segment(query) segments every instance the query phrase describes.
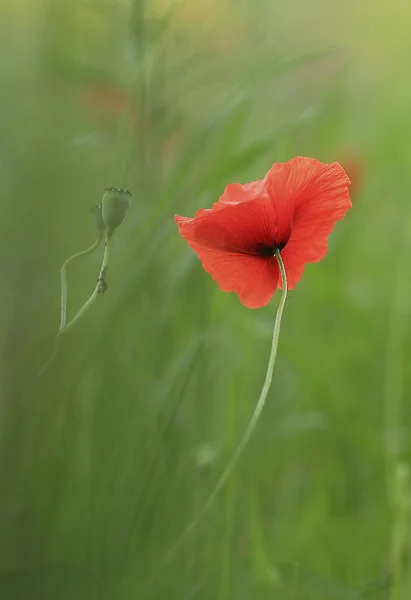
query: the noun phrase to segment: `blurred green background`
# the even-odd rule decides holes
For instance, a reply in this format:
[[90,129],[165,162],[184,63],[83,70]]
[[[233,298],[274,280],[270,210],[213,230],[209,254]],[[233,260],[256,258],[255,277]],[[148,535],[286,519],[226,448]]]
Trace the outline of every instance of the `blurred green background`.
[[[409,454],[410,450],[411,333],[410,329],[411,157],[410,3],[403,0],[290,0],[41,0],[0,0],[0,169],[1,183],[0,256],[0,600],[312,600],[411,599]],[[245,310],[234,294],[222,294],[178,235],[173,214],[191,215],[216,201],[227,183],[261,178],[272,164],[297,155],[342,162],[351,177],[353,209],[334,231],[325,261],[309,266],[286,306],[274,381],[261,422],[240,464],[203,520],[167,562],[165,558],[191,519],[201,511],[246,427],[264,377],[277,299],[260,311]],[[109,290],[62,339],[57,354],[43,373],[38,375],[54,348],[60,309],[59,269],[66,257],[91,245],[96,236],[89,211],[109,185],[133,191],[132,207],[114,237],[108,280]],[[68,269],[70,318],[93,291],[102,256],[101,248]]]

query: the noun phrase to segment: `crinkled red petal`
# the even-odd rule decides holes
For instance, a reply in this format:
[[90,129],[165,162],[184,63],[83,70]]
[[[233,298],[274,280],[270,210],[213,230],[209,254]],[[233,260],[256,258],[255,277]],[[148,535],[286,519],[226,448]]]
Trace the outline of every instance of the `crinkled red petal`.
[[251,200],[266,198],[267,194],[265,188],[265,182],[263,178],[249,183],[243,184],[235,183],[227,185],[224,192],[220,197],[218,201],[214,204],[213,208],[221,208],[227,205],[232,205]]
[[265,179],[259,180],[244,184],[235,183],[227,185],[224,192],[220,197],[218,201],[213,205],[211,209],[202,209],[196,212],[196,217],[200,217],[213,212],[218,211],[228,206],[233,206],[243,202],[247,202],[253,200],[261,200],[268,199],[268,195],[265,186]]
[[181,235],[198,255],[205,269],[213,278],[222,290],[228,292],[235,291],[244,305],[250,308],[259,308],[268,303],[278,287],[279,271],[275,257],[265,257],[258,254],[260,245],[272,246],[276,233],[275,214],[271,201],[256,200],[234,205],[227,205],[219,210],[201,214],[193,219],[178,216],[174,217]]
[[285,234],[288,238],[287,244],[281,253],[285,264],[289,289],[293,289],[302,276],[306,262],[318,262],[326,255],[328,247],[328,237],[334,228],[336,221],[342,219],[348,209],[352,206],[349,196],[348,188],[350,181],[343,168],[336,161],[332,164],[324,164],[314,159],[298,157],[286,163],[274,165],[266,177],[267,187],[278,217],[279,237]]

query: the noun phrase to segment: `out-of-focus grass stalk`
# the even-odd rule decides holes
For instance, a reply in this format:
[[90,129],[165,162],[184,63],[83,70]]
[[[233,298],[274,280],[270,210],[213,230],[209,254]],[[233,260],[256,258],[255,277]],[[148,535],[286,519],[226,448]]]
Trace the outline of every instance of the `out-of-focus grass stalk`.
[[395,505],[395,520],[393,529],[392,546],[392,554],[391,558],[393,573],[393,583],[390,596],[390,600],[401,600],[405,597],[403,593],[403,571],[404,555],[407,538],[407,534],[409,523],[410,502],[409,483],[409,469],[407,465],[403,463],[399,463],[396,468]]
[[384,433],[387,497],[395,504],[396,471],[402,450],[402,420],[403,380],[404,376],[403,361],[404,346],[407,333],[406,318],[409,312],[410,298],[409,267],[409,259],[410,241],[408,232],[402,232],[402,247],[397,265],[397,269],[394,286],[394,291],[390,299],[390,309],[385,378],[384,395]]
[[[232,548],[234,529],[234,522],[236,511],[236,502],[235,498],[236,482],[231,479],[227,485],[225,492],[224,504],[222,510],[224,517],[221,546],[222,553],[221,558],[221,570],[220,591],[219,596],[220,600],[229,600],[231,596],[232,554]],[[228,452],[231,453],[235,443],[234,437],[235,423],[235,399],[234,395],[230,395],[226,408],[226,424],[224,428],[225,433],[228,444]]]
[[[147,6],[145,0],[139,0],[132,3],[131,14],[131,31],[134,51],[136,58],[137,71],[133,88],[133,94],[131,97],[136,106],[136,111],[137,119],[131,139],[126,129],[122,131],[123,143],[126,149],[120,166],[121,172],[121,177],[126,177],[133,161],[133,149],[137,142],[137,151],[134,155],[136,169],[138,169],[138,176],[140,187],[144,176],[146,167],[147,145],[147,132],[146,132],[148,112],[148,104],[147,100],[148,94],[149,77],[147,59],[148,61],[148,39],[149,33],[147,25]],[[127,138],[129,139],[128,145]]]
[[389,325],[384,396],[384,409],[386,480],[387,496],[394,511],[391,547],[390,565],[394,572],[390,600],[401,600],[403,596],[403,565],[406,534],[408,526],[409,500],[409,492],[408,488],[409,474],[408,466],[401,463],[402,445],[403,381],[404,377],[403,360],[404,349],[407,332],[406,319],[409,312],[410,290],[408,273],[409,265],[409,250],[410,242],[408,234],[405,230],[402,234],[402,247],[398,263],[394,292],[391,302],[391,312]]

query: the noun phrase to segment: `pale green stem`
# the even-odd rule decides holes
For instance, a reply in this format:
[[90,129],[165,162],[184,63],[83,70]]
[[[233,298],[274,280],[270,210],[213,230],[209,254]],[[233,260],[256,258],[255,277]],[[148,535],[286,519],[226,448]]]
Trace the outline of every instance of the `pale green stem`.
[[107,290],[106,276],[109,258],[109,249],[111,237],[112,234],[107,233],[105,241],[104,255],[98,279],[94,291],[82,307],[72,319],[64,328],[59,330],[57,338],[59,337],[76,323],[80,319],[93,303],[96,299],[98,295],[103,293]]
[[67,310],[67,268],[69,263],[76,259],[87,255],[95,250],[100,245],[103,235],[101,232],[92,246],[69,257],[63,264],[60,271],[61,293],[61,309],[60,313],[61,317],[59,329],[57,334],[54,348],[52,353],[39,372],[38,377],[41,377],[56,356],[59,348],[58,339],[60,335],[66,326]]
[[233,472],[239,460],[247,446],[259,420],[265,404],[272,380],[277,352],[282,316],[287,295],[287,283],[285,267],[281,257],[280,251],[276,250],[275,255],[280,269],[282,284],[282,293],[278,307],[273,332],[271,350],[264,383],[259,397],[247,427],[232,457],[227,466],[218,480],[212,492],[200,513],[187,527],[180,537],[170,550],[166,557],[165,562],[170,560],[181,543],[186,539],[199,523],[212,505],[221,490]]
[[101,242],[103,236],[100,233],[99,236],[95,242],[92,246],[69,257],[63,264],[61,268],[60,274],[61,288],[61,318],[59,330],[59,334],[63,328],[64,329],[66,325],[67,311],[67,268],[70,262],[78,258],[85,256],[94,251],[98,247]]

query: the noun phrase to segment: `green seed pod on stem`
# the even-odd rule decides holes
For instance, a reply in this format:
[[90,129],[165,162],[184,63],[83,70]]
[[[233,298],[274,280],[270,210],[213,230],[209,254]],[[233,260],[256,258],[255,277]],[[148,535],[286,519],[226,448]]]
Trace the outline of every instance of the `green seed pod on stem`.
[[111,236],[113,232],[122,222],[131,203],[131,192],[125,189],[110,188],[106,188],[102,201],[102,217],[107,227],[107,235]]

